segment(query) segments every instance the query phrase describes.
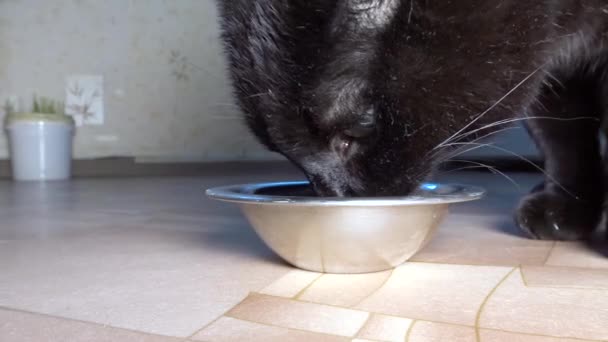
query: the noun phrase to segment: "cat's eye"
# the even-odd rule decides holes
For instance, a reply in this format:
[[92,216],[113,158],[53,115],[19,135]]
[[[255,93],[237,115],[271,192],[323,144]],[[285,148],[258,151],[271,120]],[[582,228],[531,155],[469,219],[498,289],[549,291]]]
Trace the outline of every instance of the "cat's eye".
[[345,158],[349,158],[352,153],[354,142],[351,137],[341,135],[333,138],[331,144],[334,151],[338,153],[341,157]]
[[343,159],[349,159],[360,150],[361,147],[365,145],[364,139],[370,136],[376,132],[376,119],[373,109],[370,109],[365,112],[357,116],[356,121],[351,123],[336,134],[331,141],[331,148],[340,155]]
[[352,143],[353,142],[349,139],[341,139],[339,142],[339,144],[338,149],[341,151],[346,151],[351,147]]
[[361,116],[359,120],[351,126],[347,128],[344,132],[345,135],[352,138],[362,138],[367,137],[374,133],[376,126],[376,122],[374,116],[366,114]]

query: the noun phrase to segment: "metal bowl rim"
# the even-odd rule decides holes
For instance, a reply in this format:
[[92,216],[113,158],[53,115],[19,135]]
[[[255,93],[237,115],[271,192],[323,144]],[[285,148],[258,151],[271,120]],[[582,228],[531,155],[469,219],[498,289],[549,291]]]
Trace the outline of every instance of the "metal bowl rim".
[[[460,190],[451,194],[434,194],[427,191],[425,195],[396,196],[392,197],[324,197],[290,196],[260,195],[254,193],[264,188],[275,187],[300,186],[309,185],[309,181],[286,181],[282,182],[273,182],[242,184],[216,187],[207,190],[205,195],[216,200],[244,204],[264,204],[302,206],[401,206],[424,205],[434,205],[459,203],[477,200],[485,196],[485,191],[482,187],[453,183],[431,183],[439,187],[456,187]],[[430,184],[426,182],[423,186]]]

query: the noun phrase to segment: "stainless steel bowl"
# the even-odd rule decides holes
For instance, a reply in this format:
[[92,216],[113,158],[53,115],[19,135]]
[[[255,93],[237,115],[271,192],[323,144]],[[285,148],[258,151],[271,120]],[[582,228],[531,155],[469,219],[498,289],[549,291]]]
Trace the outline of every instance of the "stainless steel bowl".
[[403,263],[425,246],[448,211],[449,204],[476,200],[483,196],[484,189],[465,185],[428,183],[423,185],[415,195],[403,197],[351,198],[315,197],[307,182],[281,182],[277,183],[249,184],[220,187],[207,190],[207,195],[213,199],[237,203],[257,233],[268,246],[286,261],[302,269],[328,273],[366,273],[391,269]]

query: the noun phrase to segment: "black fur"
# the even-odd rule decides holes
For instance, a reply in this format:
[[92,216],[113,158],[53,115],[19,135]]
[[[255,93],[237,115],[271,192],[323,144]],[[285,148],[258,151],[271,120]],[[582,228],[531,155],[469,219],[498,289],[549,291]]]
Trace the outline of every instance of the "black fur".
[[269,148],[282,154],[303,169],[320,195],[357,196],[400,195],[409,193],[430,174],[437,164],[454,155],[454,148],[469,149],[478,145],[464,145],[505,126],[491,123],[523,115],[533,118],[524,120],[546,159],[547,180],[522,201],[516,216],[517,223],[533,237],[547,239],[586,239],[599,220],[604,196],[601,158],[598,137],[607,106],[606,52],[608,28],[608,3],[604,0],[507,0],[499,1],[479,0],[441,1],[419,0],[220,0],[223,32],[237,96],[252,130]]

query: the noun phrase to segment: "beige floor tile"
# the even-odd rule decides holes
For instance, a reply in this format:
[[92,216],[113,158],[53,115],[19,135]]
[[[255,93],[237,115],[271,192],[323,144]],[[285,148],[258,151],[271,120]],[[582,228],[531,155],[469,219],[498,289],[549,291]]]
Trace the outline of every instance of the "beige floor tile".
[[522,266],[521,271],[526,285],[534,287],[556,287],[577,288],[600,289],[608,290],[608,269],[573,268],[569,267],[533,266]]
[[89,236],[55,241],[18,241],[0,249],[0,257],[7,265],[0,268],[11,277],[0,277],[0,305],[69,318],[83,320],[151,333],[174,336],[188,336],[202,326],[220,316],[247,296],[249,292],[263,287],[290,269],[283,264],[263,258],[272,256],[261,247],[258,256],[224,252],[210,245],[223,243],[216,239],[246,239],[252,236],[243,231],[241,237],[225,232],[213,237],[204,232],[194,233],[149,230],[142,232],[139,228],[125,227],[120,231],[97,231]]
[[294,269],[260,291],[260,293],[265,294],[282,297],[291,298],[295,296],[321,276],[321,274],[297,269]]
[[479,333],[481,342],[585,342],[590,340],[575,339],[561,338],[541,336],[530,335],[507,332],[498,331],[481,329]]
[[338,306],[349,307],[359,303],[380,288],[388,279],[393,271],[386,271],[377,273],[348,275],[338,274],[325,274],[299,296],[301,300]]
[[300,302],[293,300],[259,294],[251,294],[248,298],[227,313],[229,317],[266,324],[321,333],[352,337],[359,331],[368,318],[369,314],[365,312],[317,304]]
[[517,332],[562,337],[604,340],[608,340],[608,291],[604,290],[534,287],[525,287],[520,272],[513,272],[488,300],[480,317],[479,327]]
[[176,338],[152,335],[105,326],[35,314],[9,310],[0,309],[0,341],[13,342],[68,342],[75,341],[98,342],[114,342],[118,341],[139,342],[177,342],[182,340]]
[[437,321],[474,326],[476,313],[488,294],[512,268],[502,267],[468,266],[415,263],[408,263],[395,270],[392,276],[383,287],[355,308],[409,318]]
[[373,314],[365,325],[358,334],[358,337],[368,339],[383,341],[388,341],[403,342],[409,328],[412,323],[412,320],[403,318],[378,314]]
[[516,266],[522,264],[543,265],[549,254],[553,242],[528,239],[518,235],[517,228],[513,227],[510,219],[499,215],[479,216],[472,220],[471,215],[453,214],[440,227],[437,234],[426,247],[411,259],[411,261],[473,265]]
[[554,266],[579,267],[582,268],[595,268],[608,269],[608,258],[600,254],[593,251],[582,243],[576,242],[557,242],[547,262],[547,265]]
[[408,337],[407,342],[476,342],[476,337],[474,328],[447,324],[435,323],[423,321],[416,321],[412,327]]
[[342,337],[297,330],[245,321],[228,317],[223,317],[199,333],[192,338],[194,340],[220,342],[241,342],[245,341],[258,342],[343,342],[350,341],[348,337]]

